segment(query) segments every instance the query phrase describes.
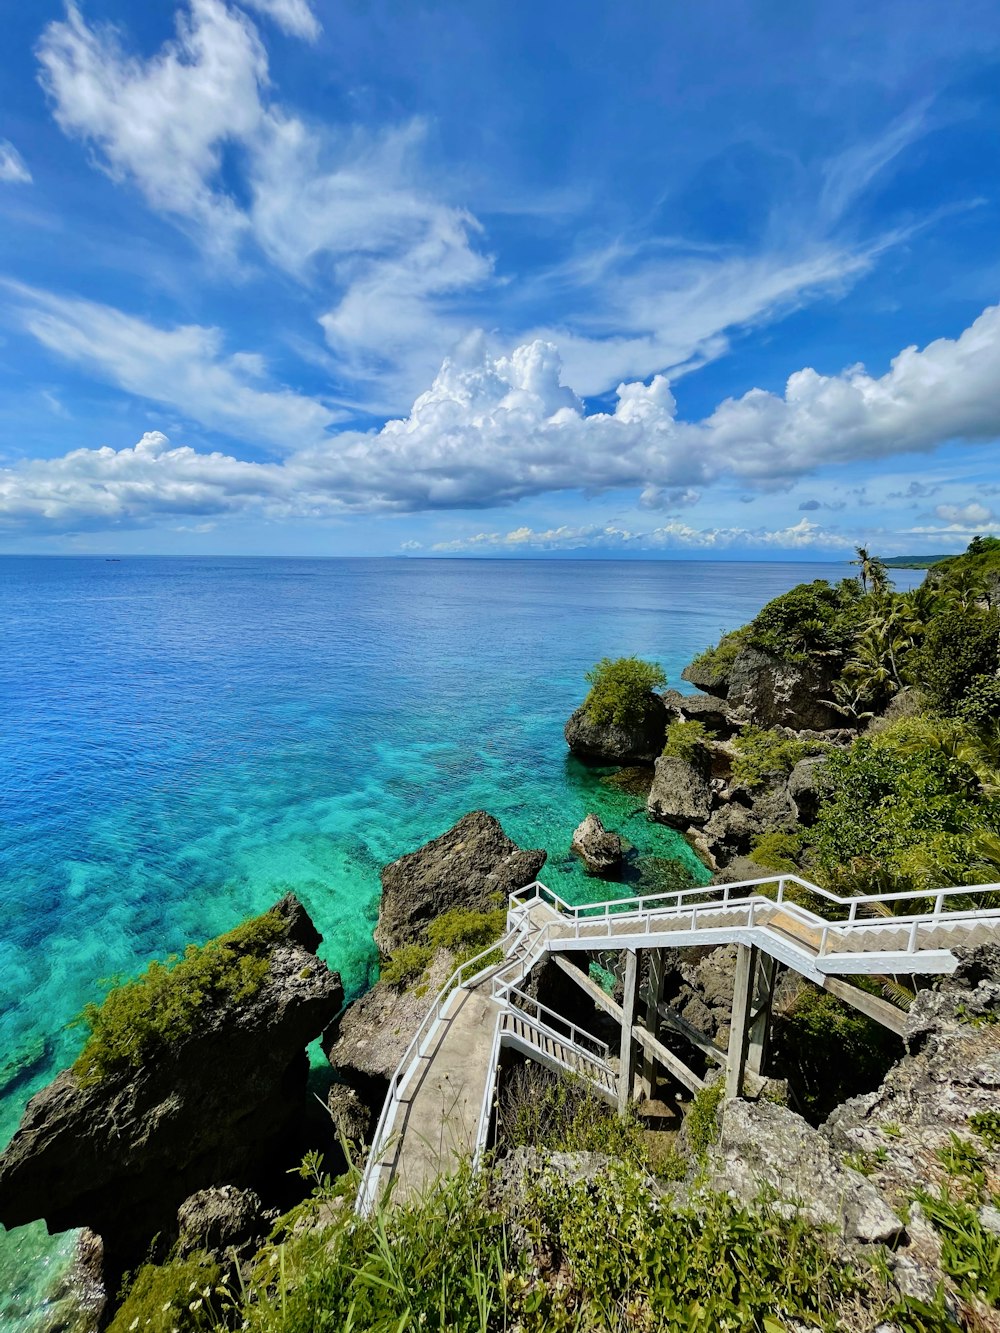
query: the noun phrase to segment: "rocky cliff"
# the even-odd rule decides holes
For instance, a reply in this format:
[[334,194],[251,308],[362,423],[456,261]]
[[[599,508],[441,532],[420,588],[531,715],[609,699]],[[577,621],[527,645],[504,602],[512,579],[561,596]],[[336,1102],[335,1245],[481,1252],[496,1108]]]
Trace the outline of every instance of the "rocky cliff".
[[112,1270],[126,1266],[142,1255],[154,1234],[176,1235],[178,1206],[190,1195],[209,1186],[249,1183],[259,1175],[270,1153],[303,1109],[307,1068],[305,1048],[332,1020],[344,1003],[340,978],[315,956],[321,938],[299,900],[290,894],[271,909],[281,923],[262,956],[267,968],[255,992],[227,1002],[203,1004],[189,1033],[158,1049],[153,1057],[89,1079],[76,1068],[66,1070],[30,1101],[17,1132],[0,1159],[0,1222],[11,1228],[42,1217],[51,1231],[84,1226],[101,1235]]

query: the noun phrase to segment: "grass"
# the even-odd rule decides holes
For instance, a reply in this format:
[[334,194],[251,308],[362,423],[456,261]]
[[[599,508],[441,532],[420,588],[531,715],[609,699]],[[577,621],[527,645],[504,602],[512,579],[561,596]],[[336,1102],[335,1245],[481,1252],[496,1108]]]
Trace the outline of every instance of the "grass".
[[172,955],[164,962],[152,961],[141,976],[111,989],[101,1004],[87,1004],[78,1020],[90,1030],[85,1045],[73,1068],[80,1086],[92,1086],[113,1074],[139,1066],[195,1031],[205,1013],[224,1005],[244,1003],[258,993],[269,973],[269,950],[284,934],[286,925],[280,913],[272,910],[201,946],[189,945],[182,956]]

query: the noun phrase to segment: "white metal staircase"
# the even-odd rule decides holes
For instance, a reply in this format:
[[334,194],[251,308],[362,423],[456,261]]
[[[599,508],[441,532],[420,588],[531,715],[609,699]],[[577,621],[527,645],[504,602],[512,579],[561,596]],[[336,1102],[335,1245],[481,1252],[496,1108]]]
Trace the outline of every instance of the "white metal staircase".
[[[544,1065],[578,1074],[608,1101],[617,1101],[617,1072],[606,1045],[528,995],[522,987],[532,970],[547,954],[741,944],[753,946],[821,985],[826,977],[890,974],[951,973],[957,965],[954,948],[1000,940],[1000,884],[942,888],[932,892],[838,896],[793,874],[736,883],[575,906],[537,882],[511,896],[504,939],[457,970],[436,998],[393,1075],[357,1197],[357,1211],[366,1214],[394,1181],[415,1189],[468,1152],[479,1158],[488,1138],[500,1050],[509,1046]],[[448,1116],[448,1135],[436,1131],[432,1146],[429,1125]]]

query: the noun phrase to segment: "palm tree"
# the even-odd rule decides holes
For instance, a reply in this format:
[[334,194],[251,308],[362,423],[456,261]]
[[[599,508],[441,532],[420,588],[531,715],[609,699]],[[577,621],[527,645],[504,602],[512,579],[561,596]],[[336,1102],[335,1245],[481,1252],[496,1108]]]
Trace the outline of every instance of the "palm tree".
[[863,589],[867,592],[870,583],[873,592],[881,593],[888,591],[891,585],[885,563],[878,557],[872,555],[866,547],[859,546],[855,548],[857,558],[849,563],[859,566],[859,576]]
[[855,548],[857,558],[849,562],[853,565],[860,566],[859,572],[859,576],[863,589],[867,592],[869,579],[871,574],[871,562],[872,558],[867,548],[859,546]]

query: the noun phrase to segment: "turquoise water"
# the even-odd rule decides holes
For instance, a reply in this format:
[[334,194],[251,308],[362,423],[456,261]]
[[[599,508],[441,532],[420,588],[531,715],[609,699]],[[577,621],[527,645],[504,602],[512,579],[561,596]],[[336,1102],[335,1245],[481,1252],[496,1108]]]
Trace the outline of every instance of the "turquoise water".
[[[491,810],[520,844],[549,850],[545,881],[571,900],[604,894],[567,853],[572,830],[594,808],[648,857],[677,858],[699,870],[683,839],[647,822],[637,803],[567,756],[561,727],[586,690],[582,675],[600,656],[632,653],[661,661],[676,686],[682,666],[723,631],[746,621],[766,600],[805,578],[844,576],[845,566],[631,562],[19,558],[0,558],[0,979],[0,1089],[0,1143],[12,1134],[28,1097],[76,1055],[82,1035],[65,1024],[112,978],[229,927],[294,888],[326,937],[322,952],[354,993],[372,980],[380,866],[448,828],[470,808]],[[46,1282],[70,1246],[36,1226],[0,1238],[0,1327],[27,1330]]]

